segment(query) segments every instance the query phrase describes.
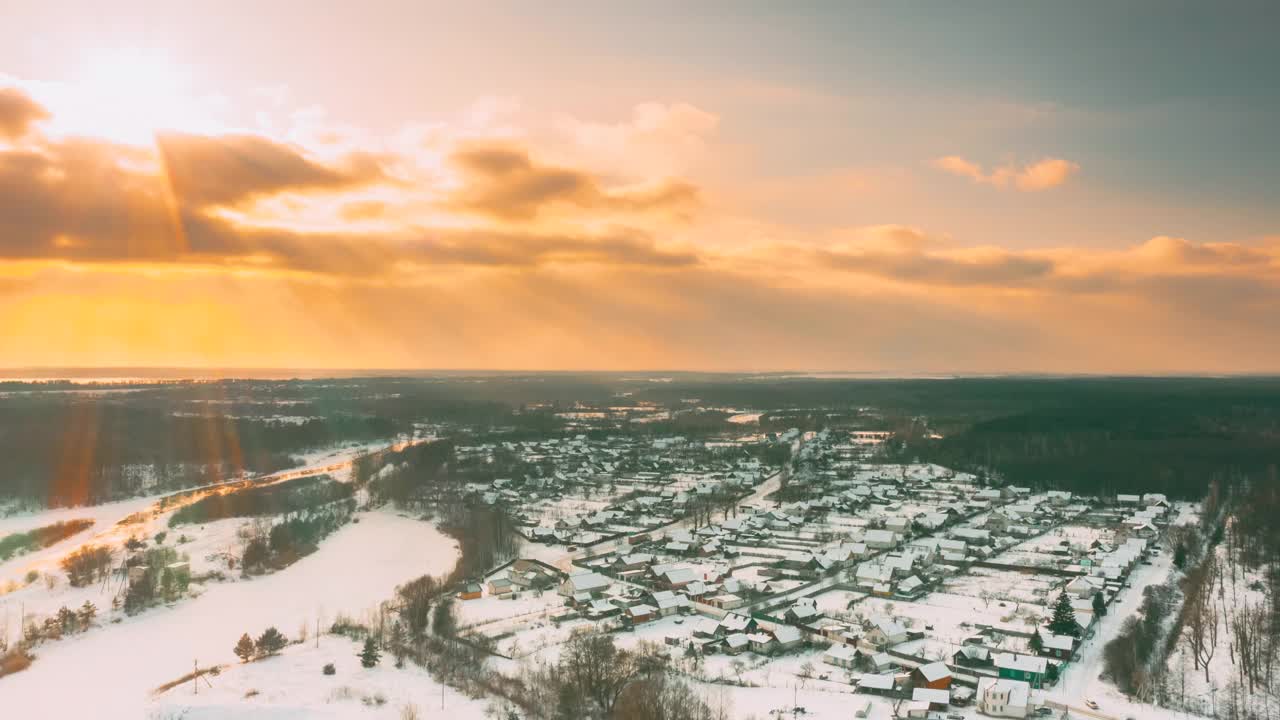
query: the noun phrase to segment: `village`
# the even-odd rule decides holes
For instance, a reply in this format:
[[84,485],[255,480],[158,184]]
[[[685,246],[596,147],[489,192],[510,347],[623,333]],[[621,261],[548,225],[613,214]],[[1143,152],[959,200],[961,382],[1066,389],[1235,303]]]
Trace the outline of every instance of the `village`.
[[[555,662],[559,646],[584,627],[614,633],[619,646],[658,645],[692,680],[729,686],[811,690],[847,694],[853,717],[945,718],[1062,716],[1067,710],[1094,714],[1099,705],[1085,695],[1102,641],[1092,641],[1112,604],[1133,601],[1169,562],[1160,541],[1166,528],[1194,510],[1158,494],[1081,497],[1068,492],[990,485],[983,478],[930,464],[885,462],[878,451],[887,433],[843,430],[793,431],[714,442],[691,442],[679,437],[573,438],[458,449],[460,460],[506,453],[537,473],[502,478],[470,488],[479,502],[501,508],[517,520],[523,541],[516,557],[457,588],[459,623],[463,634],[490,649],[496,663]],[[772,464],[760,446],[787,447],[788,460]],[[781,702],[775,712],[798,714],[803,709]]]

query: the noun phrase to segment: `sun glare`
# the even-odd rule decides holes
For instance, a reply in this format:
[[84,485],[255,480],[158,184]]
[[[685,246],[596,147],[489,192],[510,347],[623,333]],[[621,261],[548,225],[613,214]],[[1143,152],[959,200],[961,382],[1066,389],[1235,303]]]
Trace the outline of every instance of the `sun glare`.
[[70,103],[88,105],[89,112],[66,114],[71,117],[92,118],[92,124],[67,129],[72,132],[134,145],[151,145],[158,131],[215,132],[213,100],[196,94],[191,70],[165,53],[133,48],[122,48],[87,54],[83,67],[69,87]]

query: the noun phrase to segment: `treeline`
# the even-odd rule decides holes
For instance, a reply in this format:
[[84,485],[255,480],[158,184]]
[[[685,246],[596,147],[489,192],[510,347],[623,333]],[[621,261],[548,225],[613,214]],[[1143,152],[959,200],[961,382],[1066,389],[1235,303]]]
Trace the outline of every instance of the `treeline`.
[[923,436],[897,438],[900,456],[928,460],[952,467],[1001,476],[1007,483],[1101,495],[1158,492],[1177,498],[1199,499],[1213,480],[1228,486],[1273,475],[1280,456],[1280,392],[1263,389],[1256,395],[1206,392],[1203,396],[1134,395],[1122,392],[1113,397],[1096,396],[1094,404],[1045,408],[978,422],[937,441]]
[[179,390],[150,391],[89,396],[42,393],[9,395],[0,406],[0,457],[5,457],[5,472],[0,474],[0,499],[13,499],[41,506],[66,506],[94,504],[151,491],[178,489],[220,481],[245,473],[267,473],[294,466],[291,454],[348,440],[367,440],[393,437],[404,427],[386,418],[338,413],[296,423],[275,422],[268,417],[234,416],[221,406],[209,406],[197,413],[182,399],[169,395]]
[[246,573],[257,573],[272,569],[282,569],[316,550],[320,541],[352,520],[356,505],[354,498],[347,497],[340,500],[289,513],[282,521],[275,524],[264,534],[255,535],[247,543],[241,558],[241,565]]
[[183,524],[202,523],[235,517],[250,517],[290,513],[345,499],[351,498],[354,492],[353,486],[335,481],[327,476],[322,475],[295,479],[269,485],[248,488],[224,494],[214,492],[174,512],[169,521],[171,527]]
[[91,519],[76,519],[68,521],[63,521],[24,532],[10,534],[0,538],[0,561],[7,560],[17,555],[45,548],[91,527],[95,522]]

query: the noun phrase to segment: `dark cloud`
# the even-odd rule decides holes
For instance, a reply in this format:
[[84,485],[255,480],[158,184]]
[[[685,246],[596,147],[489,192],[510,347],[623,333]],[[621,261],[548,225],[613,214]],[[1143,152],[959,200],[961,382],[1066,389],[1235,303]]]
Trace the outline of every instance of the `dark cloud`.
[[343,167],[331,167],[312,161],[295,148],[253,135],[204,136],[166,133],[157,140],[174,194],[185,204],[193,206],[234,206],[249,200],[286,192],[311,192],[338,191],[377,182],[385,179],[377,159],[372,156],[360,154],[349,157]]
[[901,281],[928,285],[1021,287],[1038,282],[1052,275],[1055,269],[1054,261],[1045,258],[1001,252],[969,257],[913,252],[885,252],[871,251],[847,252],[822,250],[816,253],[819,263],[834,269],[865,273]]
[[37,103],[24,93],[16,88],[0,88],[0,137],[11,139],[17,139],[23,137],[34,123],[48,118],[49,114],[46,109]]
[[471,146],[458,151],[450,158],[462,173],[465,185],[452,196],[447,204],[455,209],[506,220],[525,220],[534,218],[553,206],[567,206],[579,209],[622,212],[685,211],[697,204],[699,196],[696,186],[682,182],[668,182],[652,188],[607,189],[591,174],[578,170],[535,163],[524,149],[505,146]]

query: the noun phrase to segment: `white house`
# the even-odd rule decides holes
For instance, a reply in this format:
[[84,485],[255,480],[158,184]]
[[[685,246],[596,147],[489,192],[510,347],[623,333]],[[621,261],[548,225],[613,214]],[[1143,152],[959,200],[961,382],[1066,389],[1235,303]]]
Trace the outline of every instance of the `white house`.
[[850,646],[837,644],[828,649],[823,656],[823,661],[828,664],[847,669],[851,669],[855,668],[858,652]]
[[1011,679],[983,677],[979,679],[977,694],[977,706],[980,713],[997,717],[1026,718],[1029,711],[1030,685],[1026,682]]

